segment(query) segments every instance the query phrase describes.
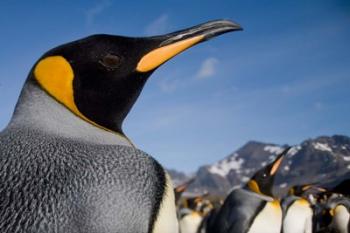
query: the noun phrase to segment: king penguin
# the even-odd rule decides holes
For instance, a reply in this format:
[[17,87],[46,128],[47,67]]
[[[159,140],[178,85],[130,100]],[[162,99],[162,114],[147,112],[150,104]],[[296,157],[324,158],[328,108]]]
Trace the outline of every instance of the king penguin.
[[206,194],[186,199],[186,208],[182,208],[179,212],[179,219],[180,233],[197,233],[201,224],[203,220],[209,213],[212,210],[213,206],[210,200],[206,199],[208,193],[204,193]]
[[283,217],[282,233],[312,233],[313,226],[313,211],[311,205],[308,200],[302,197],[297,196],[293,195],[290,195],[284,198],[282,203]]
[[310,233],[315,232],[316,227],[317,215],[319,207],[315,197],[320,193],[325,192],[326,190],[313,184],[309,184],[305,185],[295,185],[289,190],[289,194],[282,202],[283,218],[282,233]]
[[221,208],[215,216],[215,219],[211,220],[213,222],[207,225],[206,233],[280,233],[282,221],[282,212],[279,200],[274,198],[272,192],[273,184],[276,173],[282,162],[283,158],[287,153],[290,148],[288,147],[279,154],[273,162],[256,172],[247,184],[243,188],[235,189],[229,194]]
[[332,219],[331,223],[329,227],[330,232],[335,233],[350,233],[350,199],[346,197],[338,197],[329,201],[330,213],[332,217]]
[[186,181],[186,182],[181,184],[174,188],[175,198],[176,206],[178,207],[180,204],[180,200],[183,194],[187,189],[195,180],[195,178],[191,178],[190,180]]
[[199,227],[203,219],[203,216],[198,212],[193,210],[187,209],[181,213],[183,215],[179,221],[180,233],[197,233]]
[[103,34],[95,35],[56,47],[43,55],[36,63],[30,72],[23,88],[10,123],[0,134],[0,232],[5,233],[133,233],[173,233],[178,232],[173,188],[169,177],[160,164],[149,155],[135,147],[122,130],[122,122],[137,99],[147,79],[157,67],[188,48],[221,34],[241,29],[238,24],[225,20],[217,20],[165,35],[143,38],[135,38]]

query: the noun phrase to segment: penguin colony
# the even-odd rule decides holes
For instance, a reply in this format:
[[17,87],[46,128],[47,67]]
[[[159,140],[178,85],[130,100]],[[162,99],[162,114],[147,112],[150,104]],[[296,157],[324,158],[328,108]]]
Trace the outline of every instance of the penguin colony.
[[[280,198],[273,194],[273,188],[274,178],[281,164],[283,159],[288,153],[289,148],[285,148],[276,158],[274,161],[255,173],[247,183],[239,188],[234,188],[224,200],[210,198],[207,192],[204,196],[184,197],[177,202],[178,215],[181,233],[350,233],[350,193],[349,186],[350,180],[346,180],[331,189],[326,189],[313,184],[297,185],[292,187],[284,197]],[[200,223],[198,223],[198,216],[202,217]],[[193,199],[198,200],[192,206]]]
[[193,233],[243,233],[316,232],[349,232],[349,199],[344,195],[320,195],[316,201],[305,196],[306,191],[314,188],[302,188],[302,192],[293,192],[281,201],[272,192],[274,178],[289,148],[285,149],[273,162],[257,172],[244,187],[233,190],[224,201],[212,203],[206,195],[184,199],[181,195],[189,184],[173,189],[171,179],[162,166],[148,154],[136,148],[122,130],[122,123],[140,94],[149,76],[161,65],[178,54],[195,45],[227,32],[242,30],[238,24],[225,20],[217,20],[165,35],[143,38],[134,38],[110,35],[95,35],[54,48],[43,55],[32,68],[24,85],[10,123],[0,134],[0,232],[5,233]]

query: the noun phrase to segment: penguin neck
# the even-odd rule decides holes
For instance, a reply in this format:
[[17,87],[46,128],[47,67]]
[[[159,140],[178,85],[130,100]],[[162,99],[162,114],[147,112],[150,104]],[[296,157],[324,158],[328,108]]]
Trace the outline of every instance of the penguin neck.
[[247,196],[257,198],[268,202],[272,202],[276,200],[272,197],[262,194],[254,192],[248,189],[244,189],[244,188],[242,189],[237,189],[246,194]]
[[77,116],[55,100],[29,79],[25,84],[23,88],[8,128],[18,127],[37,130],[50,135],[96,144],[121,145],[134,147],[129,139],[122,135],[112,132],[106,130],[93,125]]

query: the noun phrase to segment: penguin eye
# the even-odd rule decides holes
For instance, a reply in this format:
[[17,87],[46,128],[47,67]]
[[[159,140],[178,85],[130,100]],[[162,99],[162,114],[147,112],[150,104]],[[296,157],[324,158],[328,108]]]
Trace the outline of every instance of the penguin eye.
[[112,54],[108,54],[102,58],[99,62],[102,65],[108,69],[115,69],[119,67],[121,63],[121,58],[119,56]]

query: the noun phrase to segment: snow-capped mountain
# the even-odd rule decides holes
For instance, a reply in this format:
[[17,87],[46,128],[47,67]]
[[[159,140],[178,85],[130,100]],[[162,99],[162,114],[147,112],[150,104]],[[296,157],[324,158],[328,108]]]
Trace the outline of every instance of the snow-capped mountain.
[[[345,177],[350,177],[350,138],[345,136],[340,136],[336,135],[331,137],[322,136],[315,139],[309,139],[298,145],[294,145],[288,153],[281,166],[279,173],[276,178],[276,185],[275,190],[278,192],[283,192],[291,186],[297,184],[318,183],[323,184],[330,183]],[[246,183],[255,172],[257,170],[271,162],[287,145],[278,145],[274,144],[251,141],[225,158],[212,165],[203,166],[196,172],[196,180],[190,187],[192,191],[202,192],[207,191],[217,194],[224,194],[234,187]]]

